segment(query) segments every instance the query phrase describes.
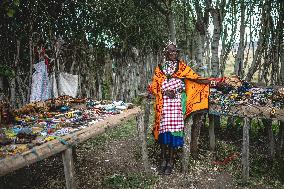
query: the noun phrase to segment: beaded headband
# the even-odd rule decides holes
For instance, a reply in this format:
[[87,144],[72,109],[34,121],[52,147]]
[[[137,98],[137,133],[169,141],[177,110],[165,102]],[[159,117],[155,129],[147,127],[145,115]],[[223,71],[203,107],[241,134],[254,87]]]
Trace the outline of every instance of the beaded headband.
[[164,46],[163,52],[167,52],[168,51],[167,48],[171,45],[175,46],[175,47],[178,52],[177,45],[175,43],[169,40],[166,44],[165,48]]

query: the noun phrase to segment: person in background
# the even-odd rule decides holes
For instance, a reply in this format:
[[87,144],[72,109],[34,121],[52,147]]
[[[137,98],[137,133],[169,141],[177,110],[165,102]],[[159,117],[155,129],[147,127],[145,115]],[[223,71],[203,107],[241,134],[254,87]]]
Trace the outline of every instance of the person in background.
[[188,115],[194,112],[200,112],[208,109],[209,85],[216,86],[220,83],[229,83],[230,79],[225,77],[223,78],[202,78],[189,67],[183,60],[179,60],[177,57],[178,50],[176,45],[172,42],[168,42],[164,49],[165,61],[157,66],[155,70],[152,83],[148,87],[149,94],[153,94],[155,97],[155,103],[154,107],[155,113],[155,118],[153,132],[155,140],[159,143],[161,151],[160,158],[159,174],[163,174],[167,175],[171,174],[174,167],[174,156],[176,149],[183,147],[184,141],[184,121]]

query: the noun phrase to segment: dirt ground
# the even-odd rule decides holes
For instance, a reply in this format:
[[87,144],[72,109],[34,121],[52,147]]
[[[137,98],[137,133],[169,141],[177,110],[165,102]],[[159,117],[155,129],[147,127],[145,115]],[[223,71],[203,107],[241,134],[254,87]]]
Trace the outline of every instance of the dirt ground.
[[[143,166],[140,153],[140,143],[135,132],[128,134],[121,136],[111,137],[106,140],[91,139],[76,147],[76,156],[74,156],[76,184],[78,189],[107,188],[135,188],[176,189],[188,188],[207,189],[225,189],[248,188],[239,184],[232,174],[233,170],[229,171],[217,166],[212,166],[212,160],[209,152],[201,148],[199,155],[195,160],[191,159],[190,168],[188,174],[182,174],[181,169],[180,153],[177,157],[178,159],[173,174],[169,176],[162,176],[157,174],[157,158],[159,153],[154,144],[149,144],[151,168],[149,176],[143,172]],[[2,177],[0,177],[0,189],[61,189],[65,188],[65,184],[64,173],[61,155],[58,154]],[[261,184],[256,188],[272,188]],[[240,164],[240,159],[237,159],[237,164]]]

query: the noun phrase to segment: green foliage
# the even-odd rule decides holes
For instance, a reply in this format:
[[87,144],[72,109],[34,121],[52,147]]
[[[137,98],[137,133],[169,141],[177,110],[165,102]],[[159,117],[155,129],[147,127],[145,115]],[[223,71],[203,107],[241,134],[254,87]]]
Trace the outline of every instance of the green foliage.
[[151,188],[151,186],[155,183],[158,178],[154,176],[135,175],[131,175],[127,176],[115,174],[114,175],[106,177],[103,182],[103,186],[106,188],[114,188],[112,189],[119,188]]
[[15,14],[16,9],[18,8],[20,4],[20,0],[3,0],[0,5],[1,5],[1,9],[4,9],[5,10],[8,17],[13,17]]
[[0,76],[9,77],[14,77],[15,75],[14,71],[9,66],[5,65],[0,65]]
[[110,141],[113,140],[126,138],[134,134],[135,134],[136,123],[134,119],[132,119],[126,122],[122,125],[111,130],[107,130],[105,133],[101,134],[95,138],[91,140],[87,141],[93,145],[97,146],[105,144]]
[[264,185],[268,185],[273,186],[277,189],[283,188],[284,178],[283,180],[284,168],[284,161],[283,156],[281,160],[281,158],[275,159],[274,161],[267,159],[266,155],[264,154],[256,153],[252,153],[250,159],[251,159],[250,168],[250,184],[252,188],[256,187],[260,183]]

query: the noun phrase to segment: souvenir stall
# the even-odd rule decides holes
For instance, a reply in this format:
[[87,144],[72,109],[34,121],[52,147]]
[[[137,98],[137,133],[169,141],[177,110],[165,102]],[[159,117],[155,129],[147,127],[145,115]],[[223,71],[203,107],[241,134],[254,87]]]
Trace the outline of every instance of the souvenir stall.
[[[219,86],[211,90],[209,99],[210,99],[209,115],[219,115],[225,116],[240,117],[244,119],[243,128],[243,133],[242,160],[242,175],[244,182],[247,182],[249,178],[249,134],[250,124],[252,119],[256,119],[275,120],[283,122],[284,120],[284,88],[280,86],[266,87],[262,87],[256,86],[244,81],[236,88],[228,86]],[[213,119],[209,117],[209,141],[210,149],[213,150],[215,149],[215,144],[214,123]],[[270,150],[271,152],[274,150]]]
[[13,110],[9,109],[9,105],[5,102],[1,102],[0,107],[1,116],[0,137],[0,176],[4,175],[10,172],[53,155],[62,152],[67,188],[72,188],[74,180],[72,156],[72,147],[82,142],[103,132],[107,129],[114,127],[126,120],[133,118],[141,110],[135,107],[130,103],[125,103],[121,101],[97,101],[93,99],[84,99],[74,98],[70,96],[60,96],[59,98],[35,102],[28,104],[19,109]]

